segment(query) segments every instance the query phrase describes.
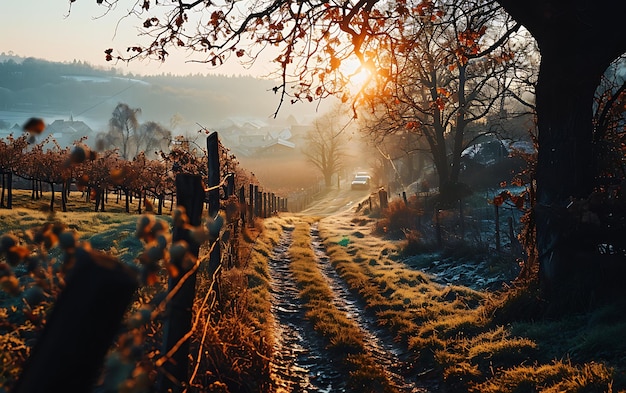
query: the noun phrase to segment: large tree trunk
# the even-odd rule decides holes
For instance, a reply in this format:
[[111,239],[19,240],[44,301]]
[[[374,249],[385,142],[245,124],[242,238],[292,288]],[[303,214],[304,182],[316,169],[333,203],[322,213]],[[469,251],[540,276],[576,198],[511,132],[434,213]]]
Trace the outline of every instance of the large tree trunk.
[[542,57],[536,96],[539,136],[539,152],[537,166],[537,202],[535,212],[541,284],[546,294],[554,300],[568,300],[563,298],[581,292],[581,284],[586,286],[581,302],[589,302],[588,293],[597,291],[602,284],[598,277],[603,268],[599,263],[595,245],[584,236],[584,226],[569,208],[573,199],[588,198],[593,190],[596,165],[593,145],[592,104],[601,76],[613,60],[626,51],[626,37],[621,30],[622,20],[626,12],[626,2],[619,0],[592,1],[585,0],[574,3],[543,0],[498,0],[508,12],[526,27],[537,40]]
[[544,286],[548,291],[557,290],[564,280],[581,270],[585,261],[580,261],[577,256],[587,254],[578,252],[582,244],[573,244],[571,240],[575,239],[570,214],[567,209],[573,198],[588,198],[593,189],[595,167],[592,140],[592,106],[594,94],[602,73],[608,64],[597,65],[594,70],[589,67],[594,60],[589,58],[582,64],[565,53],[552,50],[543,55],[537,89],[537,107],[539,134],[539,151],[536,177],[537,181],[537,201],[536,214],[538,250],[540,258],[540,277]]

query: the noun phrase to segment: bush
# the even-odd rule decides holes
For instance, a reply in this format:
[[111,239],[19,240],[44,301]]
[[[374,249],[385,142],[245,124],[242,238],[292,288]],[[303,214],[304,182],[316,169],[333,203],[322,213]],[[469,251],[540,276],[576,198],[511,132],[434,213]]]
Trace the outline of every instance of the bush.
[[417,229],[417,217],[423,215],[422,210],[415,207],[416,205],[416,201],[413,197],[408,204],[405,204],[403,200],[394,200],[390,202],[388,207],[381,212],[381,218],[376,224],[376,232],[380,234],[386,234],[391,237],[400,238],[404,236],[405,231]]

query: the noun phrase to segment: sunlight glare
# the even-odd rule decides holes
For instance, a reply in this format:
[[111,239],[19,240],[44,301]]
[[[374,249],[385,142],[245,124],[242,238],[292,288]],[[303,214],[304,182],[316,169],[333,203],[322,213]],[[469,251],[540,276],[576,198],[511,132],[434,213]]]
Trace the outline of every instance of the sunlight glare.
[[371,72],[366,68],[360,67],[357,72],[349,76],[351,88],[351,90],[360,91],[364,87],[366,83],[371,77]]
[[372,72],[368,69],[366,65],[362,65],[357,59],[350,59],[343,62],[342,67],[342,72],[346,77],[348,79],[347,88],[350,94],[354,96],[359,94],[372,77]]

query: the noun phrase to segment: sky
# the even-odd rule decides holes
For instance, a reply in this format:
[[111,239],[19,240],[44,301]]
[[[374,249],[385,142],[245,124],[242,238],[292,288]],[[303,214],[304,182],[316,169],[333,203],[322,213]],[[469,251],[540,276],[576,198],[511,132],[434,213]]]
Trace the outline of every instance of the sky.
[[249,70],[232,60],[217,69],[206,64],[190,63],[188,54],[184,52],[173,52],[165,63],[154,61],[134,61],[129,64],[106,62],[104,50],[108,48],[121,49],[141,43],[137,28],[143,21],[133,16],[126,18],[122,18],[128,13],[128,9],[135,1],[121,0],[115,9],[105,16],[106,7],[96,5],[96,0],[78,0],[72,3],[71,11],[69,0],[5,0],[0,15],[0,51],[26,57],[34,57],[54,61],[70,61],[77,60],[86,61],[93,65],[107,68],[114,67],[123,71],[146,75],[151,74],[170,73],[183,75],[201,73],[237,75],[267,76],[274,68],[268,61],[259,61]]

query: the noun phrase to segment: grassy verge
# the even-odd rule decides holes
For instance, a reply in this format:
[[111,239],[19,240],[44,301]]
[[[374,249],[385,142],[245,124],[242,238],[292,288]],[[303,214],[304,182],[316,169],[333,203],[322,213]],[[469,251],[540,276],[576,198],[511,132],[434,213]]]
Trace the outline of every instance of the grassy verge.
[[[434,370],[431,374],[441,379],[449,391],[492,392],[606,392],[621,391],[626,388],[623,351],[624,317],[615,309],[584,316],[573,316],[561,321],[517,322],[511,316],[529,314],[523,310],[533,300],[526,290],[518,289],[503,293],[480,292],[458,286],[442,286],[435,283],[426,275],[399,262],[400,250],[394,244],[371,235],[371,221],[329,218],[320,224],[320,232],[332,263],[352,290],[359,294],[366,303],[369,310],[376,314],[379,324],[383,325],[414,353],[418,372],[429,369]],[[497,316],[506,308],[507,320]]]
[[293,272],[300,290],[300,296],[306,308],[306,317],[313,323],[314,329],[327,341],[327,348],[345,369],[349,377],[347,383],[347,390],[357,392],[389,392],[393,391],[383,369],[377,365],[366,349],[362,334],[358,326],[333,304],[333,294],[321,272],[315,263],[315,257],[311,247],[310,230],[310,224],[305,222],[298,222],[295,227],[293,235],[293,243],[289,250],[291,261],[290,267]]
[[[12,385],[21,371],[22,366],[45,323],[47,315],[53,307],[56,296],[61,289],[59,278],[63,276],[63,272],[58,271],[58,259],[62,253],[58,248],[51,248],[50,253],[50,263],[46,269],[31,269],[23,263],[14,268],[16,291],[11,291],[3,284],[4,291],[0,290],[0,351],[2,355],[0,361],[0,386],[8,387]],[[83,240],[89,240],[94,249],[102,250],[119,257],[128,263],[133,263],[134,259],[143,248],[140,240],[135,237],[136,220],[140,216],[120,213],[69,212],[52,215],[39,211],[21,207],[10,210],[0,209],[0,234],[12,233],[21,239],[27,238],[26,231],[39,229],[46,222],[57,221],[64,224]],[[153,288],[147,288],[138,294],[138,298],[153,292]],[[7,268],[5,256],[0,259],[3,269]],[[7,269],[1,276],[11,277]],[[16,191],[17,196],[21,195],[22,191]]]
[[[255,228],[245,228],[240,239],[239,252],[240,260],[233,268],[223,271],[221,277],[221,300],[214,311],[206,317],[207,325],[199,328],[192,338],[200,347],[205,356],[199,370],[210,370],[210,376],[198,378],[195,383],[209,391],[232,392],[246,392],[273,391],[270,364],[273,348],[273,322],[271,310],[270,281],[268,260],[282,233],[282,222],[278,217],[256,222]],[[201,312],[202,294],[211,282],[209,277],[199,277],[198,296],[196,300],[196,312]]]
[[271,311],[271,288],[269,268],[268,262],[274,248],[279,242],[282,232],[282,222],[276,218],[271,218],[256,226],[256,230],[247,230],[244,236],[247,248],[239,252],[246,266],[247,290],[247,308],[253,318],[251,322],[254,330],[264,344],[263,352],[269,356],[273,347],[272,328],[273,319]]
[[[254,230],[245,229],[240,239],[239,259],[233,268],[222,272],[220,284],[221,302],[216,302],[210,291],[212,278],[202,271],[198,274],[193,318],[197,322],[191,338],[191,370],[193,374],[192,389],[241,392],[271,391],[269,362],[272,348],[269,278],[267,259],[280,236],[281,228],[274,219],[268,219],[264,227],[261,223]],[[67,212],[52,216],[39,211],[17,208],[13,210],[0,210],[1,231],[22,234],[27,230],[52,220],[63,222],[75,231],[80,238],[90,241],[92,246],[132,263],[145,246],[135,235],[137,215],[119,213]],[[33,322],[29,319],[42,315],[53,306],[53,299],[48,299],[31,310],[21,297],[0,291],[0,348],[3,354],[0,358],[0,386],[10,386],[20,373],[22,365],[43,326],[42,317]],[[119,384],[132,385],[148,386],[153,371],[134,374],[134,370],[155,370],[151,360],[144,359],[139,362],[135,357],[144,352],[153,359],[161,345],[162,323],[158,320],[124,334],[141,338],[133,341],[134,355],[130,356],[125,352],[126,346],[120,341],[107,362],[115,365],[123,363],[124,369],[106,382],[117,389]],[[167,289],[167,276],[164,271],[159,273],[157,282],[140,288],[128,313],[129,320],[137,316],[142,320],[159,300],[158,294]],[[33,280],[30,274],[18,275],[20,285],[26,289]],[[201,258],[208,251],[203,247]],[[162,220],[171,221],[169,217],[163,216]],[[24,296],[31,292],[25,290]]]

